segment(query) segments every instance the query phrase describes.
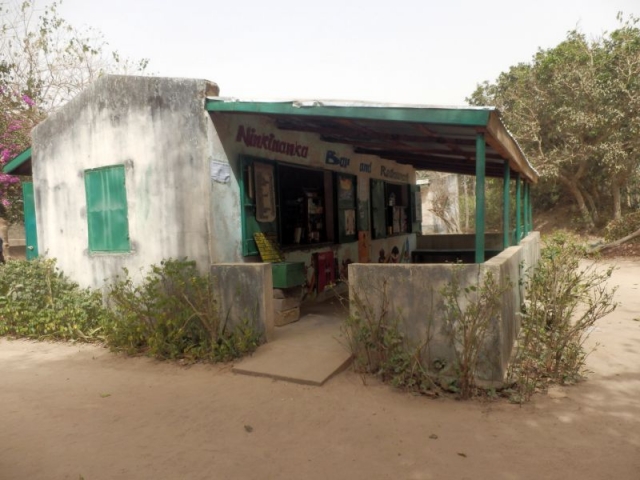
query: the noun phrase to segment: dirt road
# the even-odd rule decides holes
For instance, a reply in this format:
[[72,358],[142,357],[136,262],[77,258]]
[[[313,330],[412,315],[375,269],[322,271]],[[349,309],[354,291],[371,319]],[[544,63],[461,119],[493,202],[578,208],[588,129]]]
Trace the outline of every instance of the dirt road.
[[346,371],[319,388],[232,374],[229,367],[199,365],[187,368],[142,358],[124,358],[94,346],[39,343],[0,339],[0,479],[86,479],[506,479],[640,479],[640,260],[621,260],[613,282],[620,285],[621,308],[599,323],[589,342],[602,344],[589,358],[590,380],[577,386],[558,388],[522,407],[502,402],[460,402],[449,399],[433,400],[401,393],[374,382],[364,385],[359,376]]

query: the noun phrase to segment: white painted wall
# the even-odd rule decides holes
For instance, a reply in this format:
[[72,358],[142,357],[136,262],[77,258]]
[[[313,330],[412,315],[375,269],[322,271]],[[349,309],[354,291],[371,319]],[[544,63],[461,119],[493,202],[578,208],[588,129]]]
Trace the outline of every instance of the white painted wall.
[[[210,195],[209,163],[213,157],[213,126],[204,109],[204,100],[207,93],[217,93],[217,86],[204,81],[138,77],[104,76],[37,127],[33,133],[33,172],[40,253],[57,259],[60,269],[82,285],[97,287],[126,267],[133,273],[165,258],[190,257],[206,270],[210,262],[209,240],[212,229]],[[131,252],[126,254],[89,254],[88,237],[84,175],[86,169],[108,166],[125,164]]]

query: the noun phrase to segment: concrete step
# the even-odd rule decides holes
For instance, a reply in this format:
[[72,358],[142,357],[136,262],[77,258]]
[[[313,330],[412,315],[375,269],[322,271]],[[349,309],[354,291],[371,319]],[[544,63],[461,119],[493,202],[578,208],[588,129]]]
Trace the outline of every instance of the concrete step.
[[252,356],[242,359],[231,369],[236,373],[268,377],[297,383],[320,386],[331,377],[347,368],[351,361],[351,354],[341,333],[340,327],[348,311],[339,304],[338,300],[334,299],[329,301],[303,308],[300,321],[276,328],[273,341],[261,346]]

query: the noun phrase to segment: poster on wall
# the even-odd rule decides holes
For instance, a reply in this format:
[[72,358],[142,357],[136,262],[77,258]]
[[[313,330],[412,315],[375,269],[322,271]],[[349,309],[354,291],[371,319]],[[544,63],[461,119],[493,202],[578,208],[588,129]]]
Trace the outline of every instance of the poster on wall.
[[358,259],[360,263],[370,263],[369,250],[369,233],[361,230],[358,234]]
[[345,220],[345,235],[356,235],[356,216],[355,209],[348,209],[344,210]]
[[256,206],[256,219],[258,222],[265,223],[273,222],[276,218],[275,192],[274,171],[273,165],[258,162],[254,162],[254,167]]
[[343,175],[339,175],[339,179],[338,200],[339,206],[344,207],[350,207],[354,205],[355,201],[355,178],[351,176]]

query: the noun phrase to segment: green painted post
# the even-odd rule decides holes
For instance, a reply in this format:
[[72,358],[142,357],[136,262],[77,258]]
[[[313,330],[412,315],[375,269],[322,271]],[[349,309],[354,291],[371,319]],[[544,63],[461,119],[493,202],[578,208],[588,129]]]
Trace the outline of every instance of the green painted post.
[[519,244],[521,237],[521,203],[521,182],[520,175],[519,172],[516,176],[516,240],[516,244]]
[[485,257],[485,170],[486,166],[485,149],[485,140],[483,132],[476,135],[476,206],[475,229],[475,263],[484,263]]
[[505,249],[510,246],[510,169],[509,162],[505,161],[504,167],[503,186],[503,248]]
[[534,231],[533,218],[533,210],[531,192],[531,186],[530,184],[528,193],[529,197],[529,210],[528,208],[529,216],[529,230],[530,232]]
[[23,198],[24,220],[26,244],[26,259],[30,260],[38,257],[38,247],[36,221],[36,215],[34,199],[34,190],[32,182],[22,182]]
[[527,234],[531,232],[532,231],[531,212],[531,184],[527,182],[527,189],[526,193],[527,197]]
[[527,236],[529,231],[528,216],[529,203],[528,192],[528,182],[523,181],[523,238]]

